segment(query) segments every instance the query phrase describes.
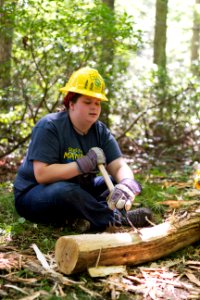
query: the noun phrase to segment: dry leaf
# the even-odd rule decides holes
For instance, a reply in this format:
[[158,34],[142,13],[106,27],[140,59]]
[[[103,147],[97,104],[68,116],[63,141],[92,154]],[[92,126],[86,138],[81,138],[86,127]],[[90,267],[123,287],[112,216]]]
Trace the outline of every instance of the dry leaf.
[[8,270],[19,267],[19,264],[21,255],[20,255],[16,253],[0,253],[0,270],[4,270],[2,269]]
[[195,275],[189,272],[185,272],[185,274],[191,282],[196,284],[196,285],[200,286],[200,282],[195,276]]
[[168,206],[172,208],[178,208],[186,206],[190,206],[197,203],[200,203],[200,201],[199,200],[195,200],[191,201],[193,200],[186,201],[188,200],[166,200],[161,202],[160,203],[160,204]]
[[163,185],[163,187],[168,188],[168,187],[172,187],[174,186],[179,189],[190,187],[191,187],[191,182],[175,182],[177,181],[173,182],[169,182],[165,181]]

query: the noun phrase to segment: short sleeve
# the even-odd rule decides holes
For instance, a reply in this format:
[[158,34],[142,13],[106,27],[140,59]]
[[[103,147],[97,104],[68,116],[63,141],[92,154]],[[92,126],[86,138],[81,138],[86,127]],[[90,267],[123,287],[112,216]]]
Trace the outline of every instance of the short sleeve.
[[49,122],[43,126],[36,126],[33,131],[31,141],[29,147],[28,159],[34,161],[32,160],[37,160],[43,162],[51,164],[54,163],[59,162],[59,157],[60,149],[59,138],[57,132],[57,130],[52,123]]
[[122,156],[122,153],[118,144],[115,138],[108,128],[106,127],[104,123],[100,122],[98,122],[98,128],[99,136],[100,146],[103,150],[105,154],[107,164],[108,164],[114,160]]

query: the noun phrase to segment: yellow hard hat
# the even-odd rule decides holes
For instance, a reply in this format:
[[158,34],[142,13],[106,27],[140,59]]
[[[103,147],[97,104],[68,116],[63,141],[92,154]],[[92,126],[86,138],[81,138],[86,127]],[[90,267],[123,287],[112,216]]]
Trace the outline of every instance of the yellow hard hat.
[[65,87],[61,88],[60,87],[60,91],[67,95],[69,93],[67,92],[72,92],[97,98],[103,101],[108,101],[108,100],[105,94],[105,84],[103,79],[96,69],[85,67],[73,72],[73,73],[66,84]]

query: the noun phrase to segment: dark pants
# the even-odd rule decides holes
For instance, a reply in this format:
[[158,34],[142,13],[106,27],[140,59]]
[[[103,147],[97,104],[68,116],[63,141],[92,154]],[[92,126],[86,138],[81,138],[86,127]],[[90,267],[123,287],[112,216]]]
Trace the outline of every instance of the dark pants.
[[105,192],[107,188],[103,179],[101,176],[95,178],[90,184],[83,184],[66,181],[61,181],[50,184],[39,184],[25,193],[21,195],[15,190],[15,206],[18,213],[26,219],[36,223],[49,224],[58,226],[62,226],[67,220],[71,220],[77,218],[83,218],[89,220],[93,229],[104,230],[107,225],[114,222],[114,213],[108,207],[106,201],[106,194]]

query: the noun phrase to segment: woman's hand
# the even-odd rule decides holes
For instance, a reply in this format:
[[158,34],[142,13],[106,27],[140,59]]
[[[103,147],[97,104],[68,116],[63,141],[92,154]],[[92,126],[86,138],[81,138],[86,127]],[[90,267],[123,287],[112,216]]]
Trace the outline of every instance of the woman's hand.
[[105,164],[106,162],[105,156],[103,151],[101,148],[97,147],[94,147],[90,149],[86,155],[76,160],[76,161],[81,172],[82,173],[88,173],[96,169],[97,165],[100,164]]
[[139,183],[133,179],[132,179],[126,178],[128,179],[124,179],[114,187],[113,191],[109,194],[108,199],[107,198],[109,208],[113,210],[116,208],[120,210],[125,208],[126,211],[130,209],[134,200],[136,195],[138,195],[141,191],[141,187]]

